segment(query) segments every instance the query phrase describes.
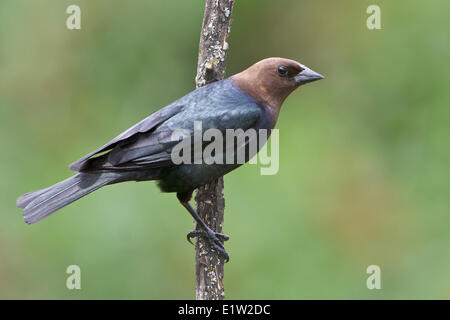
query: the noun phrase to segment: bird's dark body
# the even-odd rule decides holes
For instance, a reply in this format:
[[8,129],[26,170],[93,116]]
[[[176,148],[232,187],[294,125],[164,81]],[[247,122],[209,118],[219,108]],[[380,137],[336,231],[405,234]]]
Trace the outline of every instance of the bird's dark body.
[[[201,121],[203,130],[214,128],[224,132],[228,129],[271,129],[275,123],[267,106],[258,102],[249,95],[235,87],[231,79],[225,79],[195,90],[156,112],[118,136],[102,147],[70,165],[71,170],[81,173],[76,176],[81,182],[85,181],[84,188],[95,190],[98,185],[102,186],[127,181],[141,181],[158,180],[158,185],[163,192],[189,192],[200,186],[210,182],[240,166],[242,164],[186,164],[174,165],[171,159],[171,153],[173,146],[180,140],[173,140],[172,134],[175,130],[184,129],[193,135],[194,129],[194,121]],[[42,213],[34,214],[28,216],[24,214],[26,221],[30,223],[37,222],[47,215],[48,208],[42,208]],[[24,196],[33,196],[32,192]],[[26,207],[29,202],[21,205]],[[95,156],[99,153],[103,155]]]
[[[189,107],[164,123],[157,130],[172,130],[181,127],[193,132],[193,121],[202,121],[203,130],[215,128],[223,132],[227,129],[245,129],[253,128],[257,130],[262,129],[272,129],[276,119],[272,119],[268,107],[258,102],[253,98],[234,87],[231,79],[226,79],[198,89],[192,93],[194,100],[188,104]],[[163,169],[160,176],[158,185],[163,192],[184,192],[191,191],[222,176],[243,164],[203,164],[184,164],[177,166],[171,166]],[[192,99],[189,95],[184,98]],[[194,95],[201,95],[200,99]]]

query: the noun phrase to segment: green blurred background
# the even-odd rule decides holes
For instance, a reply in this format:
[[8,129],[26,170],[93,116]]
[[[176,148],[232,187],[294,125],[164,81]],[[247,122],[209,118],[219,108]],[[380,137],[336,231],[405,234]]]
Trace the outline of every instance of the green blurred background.
[[[225,271],[226,297],[232,299],[293,299],[316,298],[335,299],[450,298],[450,110],[450,87],[449,0],[413,1],[235,0],[227,66],[229,76],[268,56],[280,56],[295,59],[325,75],[327,79],[301,88],[285,101],[277,126],[280,130],[280,170],[276,176],[260,176],[258,166],[246,165],[225,177],[226,210],[224,232],[232,237],[226,247],[232,258]],[[158,0],[137,1],[99,0],[4,0],[0,2],[0,136],[2,148],[0,174],[0,298],[71,298],[156,299],[194,298],[194,249],[184,238],[194,223],[172,194],[160,194],[154,182],[122,184],[106,187],[58,212],[37,225],[27,226],[14,202],[20,194],[50,185],[72,174],[66,166],[156,110],[193,89],[204,1]],[[82,267],[82,290],[66,290],[66,268],[73,263]],[[373,264],[382,267],[382,290],[366,289],[366,267]],[[82,9],[82,30],[66,29],[66,8],[75,3]],[[368,30],[366,8],[373,3],[381,7],[382,30]]]

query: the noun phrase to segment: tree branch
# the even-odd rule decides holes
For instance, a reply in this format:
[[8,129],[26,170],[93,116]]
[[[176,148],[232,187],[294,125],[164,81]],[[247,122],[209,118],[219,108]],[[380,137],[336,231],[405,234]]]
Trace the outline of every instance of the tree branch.
[[[196,81],[196,86],[200,87],[212,82],[223,79],[225,75],[225,61],[228,44],[227,40],[231,26],[231,16],[234,0],[206,0],[203,22],[200,39],[198,62]],[[224,299],[224,288],[223,284],[224,270],[223,262],[214,254],[210,255],[206,248],[204,241],[199,237],[196,244],[196,298],[199,300],[220,300]],[[196,196],[197,207],[197,211],[200,216],[211,229],[217,232],[222,232],[225,202],[223,195],[223,178],[220,178],[215,181],[198,189]]]

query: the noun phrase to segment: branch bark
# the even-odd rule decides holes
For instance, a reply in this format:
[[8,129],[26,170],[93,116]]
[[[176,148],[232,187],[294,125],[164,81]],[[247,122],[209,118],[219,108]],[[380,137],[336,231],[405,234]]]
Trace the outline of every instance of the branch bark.
[[[227,40],[231,26],[231,16],[234,0],[206,0],[204,15],[200,39],[196,84],[197,88],[205,85],[209,83],[223,79],[225,75],[225,59],[228,48],[228,44]],[[197,300],[223,300],[225,295],[223,283],[224,271],[224,264],[218,257],[213,254],[210,255],[202,239],[198,237],[196,245],[196,296]],[[206,224],[213,230],[221,233],[223,224],[225,201],[223,195],[223,178],[220,178],[215,181],[198,189],[195,199],[197,203],[197,212]]]

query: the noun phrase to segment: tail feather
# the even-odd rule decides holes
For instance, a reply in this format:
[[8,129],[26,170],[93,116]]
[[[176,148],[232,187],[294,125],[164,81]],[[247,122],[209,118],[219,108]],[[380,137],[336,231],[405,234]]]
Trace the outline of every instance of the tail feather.
[[50,189],[52,187],[48,187],[48,188],[43,189],[27,193],[19,197],[16,202],[16,206],[19,208],[25,208],[29,203],[35,199],[40,195],[41,195]]
[[25,194],[17,200],[17,206],[24,209],[22,214],[26,223],[31,224],[35,223],[43,219],[52,213],[80,198],[108,184],[114,183],[117,178],[116,173],[80,173],[50,187]]

